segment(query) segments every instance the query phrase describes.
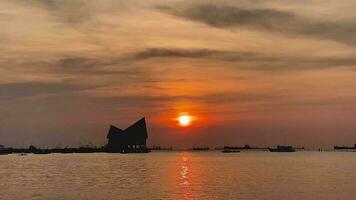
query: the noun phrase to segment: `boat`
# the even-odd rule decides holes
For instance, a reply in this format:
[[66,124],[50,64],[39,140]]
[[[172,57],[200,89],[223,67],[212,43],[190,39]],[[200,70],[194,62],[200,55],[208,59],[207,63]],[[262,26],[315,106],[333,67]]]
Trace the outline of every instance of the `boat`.
[[0,155],[7,155],[12,152],[8,151],[10,150],[6,148],[5,147],[4,145],[0,145]]
[[173,151],[173,148],[171,147],[163,148],[159,146],[154,146],[147,149],[150,149],[148,150],[155,151]]
[[50,154],[51,152],[50,151],[42,150],[36,150],[38,151],[34,151],[33,154]]
[[356,150],[356,145],[355,143],[353,147],[341,146],[334,146],[334,150]]
[[221,152],[224,153],[240,153],[240,151],[235,149],[225,149]]
[[243,146],[238,147],[240,146],[234,147],[236,146],[224,146],[223,149],[227,149],[242,150],[247,150],[258,149],[260,148],[252,147],[251,146],[247,144]]
[[286,146],[278,145],[277,148],[268,148],[270,152],[294,152],[296,151],[295,148],[294,148],[291,146]]

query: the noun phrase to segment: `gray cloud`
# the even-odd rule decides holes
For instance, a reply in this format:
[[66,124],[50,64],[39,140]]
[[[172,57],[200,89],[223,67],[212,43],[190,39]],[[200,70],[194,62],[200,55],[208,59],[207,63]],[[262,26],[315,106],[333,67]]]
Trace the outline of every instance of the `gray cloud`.
[[94,67],[100,65],[100,62],[96,59],[81,57],[68,57],[66,58],[61,59],[58,61],[58,65],[65,69],[71,70],[76,69],[89,69]]
[[267,54],[265,53],[242,51],[226,51],[207,49],[162,49],[154,48],[137,52],[131,56],[133,59],[140,60],[156,58],[187,58],[192,59],[197,58],[222,60],[235,63],[240,68],[260,70],[296,70],[319,69],[337,67],[349,67],[354,68],[356,65],[356,59],[353,57],[303,57]]
[[175,9],[168,7],[157,7],[163,11],[167,11],[178,16],[190,19],[194,21],[198,21],[217,27],[249,26],[254,26],[259,28],[275,30],[276,29],[281,28],[288,22],[295,22],[296,18],[292,13],[277,10],[273,9],[243,9],[235,7],[227,6],[219,6],[207,4],[203,5],[199,5],[184,9]]
[[135,76],[139,76],[145,73],[144,69],[140,69],[128,62],[124,58],[106,57],[102,58],[90,57],[67,56],[63,56],[55,60],[47,61],[37,61],[24,64],[29,68],[36,66],[38,71],[45,71],[48,73],[62,74],[73,75],[98,76],[107,75],[116,75]]
[[255,52],[247,52],[228,51],[208,49],[186,49],[178,48],[174,49],[164,48],[149,48],[135,53],[130,57],[134,60],[141,60],[155,58],[210,58],[214,58],[218,59],[235,61],[238,60],[254,60],[257,58],[262,56],[263,54]]
[[273,9],[249,9],[227,6],[208,4],[203,4],[201,5],[194,5],[190,7],[173,8],[164,6],[159,6],[158,9],[176,16],[204,23],[214,27],[223,28],[230,28],[241,27],[264,31],[269,31],[287,34],[312,37],[314,38],[331,40],[354,45],[356,44],[356,23],[353,19],[342,21],[319,21],[302,17],[290,12]]
[[32,97],[40,95],[48,95],[52,94],[59,95],[65,93],[75,92],[99,87],[100,86],[87,85],[83,85],[65,82],[54,83],[46,82],[37,82],[31,81],[33,82],[22,82],[10,83],[0,84],[0,100],[10,100],[18,98]]
[[214,55],[219,54],[222,52],[216,50],[204,49],[168,49],[154,48],[150,48],[143,51],[138,52],[134,54],[133,59],[137,59],[138,60],[142,59],[146,59],[158,57],[174,57],[191,58],[195,58],[211,56]]

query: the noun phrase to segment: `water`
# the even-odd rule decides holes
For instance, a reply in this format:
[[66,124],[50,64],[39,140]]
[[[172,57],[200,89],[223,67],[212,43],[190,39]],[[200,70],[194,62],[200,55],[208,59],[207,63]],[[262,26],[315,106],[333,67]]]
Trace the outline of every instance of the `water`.
[[91,154],[66,154],[32,155],[23,156],[15,155],[0,156],[0,199],[49,199],[53,200],[116,199],[171,199],[175,200],[208,199],[263,199],[270,200],[277,199],[332,200],[336,199],[351,200],[356,200],[356,153],[328,152],[308,152],[286,153],[253,152],[232,154],[225,154],[218,152],[154,152],[147,154],[107,154],[103,153]]

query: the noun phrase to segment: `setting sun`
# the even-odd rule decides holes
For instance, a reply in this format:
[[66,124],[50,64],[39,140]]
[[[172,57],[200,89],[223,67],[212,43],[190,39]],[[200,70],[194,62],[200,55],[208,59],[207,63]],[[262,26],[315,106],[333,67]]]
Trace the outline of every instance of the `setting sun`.
[[184,114],[182,115],[177,118],[179,125],[183,127],[191,125],[192,120],[192,116],[191,116],[187,114]]

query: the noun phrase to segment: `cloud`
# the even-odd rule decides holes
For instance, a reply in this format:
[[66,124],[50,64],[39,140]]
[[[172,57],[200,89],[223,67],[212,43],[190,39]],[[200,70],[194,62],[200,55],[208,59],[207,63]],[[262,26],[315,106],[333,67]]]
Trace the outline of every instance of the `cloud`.
[[92,76],[113,75],[139,76],[145,73],[143,69],[139,69],[139,68],[129,63],[125,59],[118,57],[104,57],[66,56],[62,56],[56,59],[47,61],[43,60],[34,61],[34,62],[24,64],[29,67],[39,66],[37,71],[45,71],[48,73],[74,75]]
[[291,13],[277,10],[273,9],[243,9],[235,7],[229,6],[219,6],[207,4],[203,5],[199,5],[184,9],[175,9],[168,7],[157,7],[163,11],[167,11],[178,16],[190,19],[194,21],[198,21],[217,27],[249,26],[253,26],[265,29],[271,29],[273,30],[278,28],[278,26],[283,26],[288,21],[294,20],[297,18]]
[[234,63],[234,65],[244,69],[265,70],[297,70],[320,69],[338,67],[349,67],[354,68],[356,65],[356,59],[353,57],[304,57],[280,55],[245,51],[230,51],[207,49],[181,49],[149,48],[135,53],[130,57],[135,60],[141,60],[159,58],[176,58],[199,59],[209,59],[220,60]]
[[331,40],[347,44],[356,45],[356,23],[353,19],[340,21],[328,21],[309,19],[289,11],[268,8],[258,9],[251,9],[234,7],[225,5],[203,4],[197,5],[195,4],[189,7],[181,7],[175,8],[164,6],[158,6],[157,8],[162,11],[183,18],[207,24],[214,27],[231,29],[239,27],[247,28],[262,31],[268,31],[284,34],[313,37],[313,38]]
[[138,52],[134,54],[133,59],[142,60],[144,59],[164,57],[176,57],[189,58],[193,58],[206,57],[218,54],[222,53],[221,52],[216,50],[204,49],[170,49],[154,48],[150,48],[143,51]]
[[47,82],[41,82],[30,81],[26,82],[20,82],[0,84],[0,101],[17,99],[18,98],[35,97],[35,96],[55,94],[56,95],[67,93],[75,92],[99,87],[100,86],[87,85],[83,85],[64,82],[53,83]]
[[[136,60],[142,60],[154,58],[207,58],[224,60],[228,61],[249,60],[255,60],[259,58],[262,59],[264,54],[255,52],[241,51],[240,52],[234,51],[217,50],[211,49],[195,49],[171,48],[149,48],[141,51],[136,52],[131,55],[131,59]],[[269,59],[266,56],[265,59]]]
[[32,0],[26,1],[20,0],[18,1],[27,4],[31,6],[36,6],[44,9],[48,11],[48,12],[62,21],[69,24],[79,24],[85,22],[89,20],[93,17],[93,13],[88,5],[85,1],[79,0],[73,1],[75,0],[63,0],[59,1],[55,0]]
[[88,22],[97,20],[97,16],[101,14],[116,14],[124,12],[128,9],[128,3],[123,1],[107,0],[98,1],[76,0],[18,0],[16,1],[31,7],[37,7],[42,9],[48,12],[52,16],[58,20],[64,23],[75,26],[81,25]]

